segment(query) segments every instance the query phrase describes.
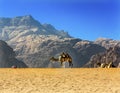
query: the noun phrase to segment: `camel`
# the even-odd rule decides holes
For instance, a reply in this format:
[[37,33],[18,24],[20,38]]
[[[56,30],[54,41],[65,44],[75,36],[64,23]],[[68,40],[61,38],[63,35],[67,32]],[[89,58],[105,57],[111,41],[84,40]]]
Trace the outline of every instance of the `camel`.
[[109,62],[108,64],[106,63],[97,63],[97,67],[98,66],[101,68],[108,68],[115,67],[113,64],[113,62]]
[[61,66],[63,66],[63,62],[69,62],[69,67],[73,67],[72,59],[70,55],[68,53],[64,53],[64,52],[58,57],[60,58],[56,58],[52,57],[51,56],[50,61],[55,62],[60,62],[61,64]]
[[109,68],[112,67],[112,62],[111,62],[107,64],[106,63],[105,68]]
[[111,67],[111,63],[107,64],[105,63],[101,63],[100,67],[103,68],[110,68]]

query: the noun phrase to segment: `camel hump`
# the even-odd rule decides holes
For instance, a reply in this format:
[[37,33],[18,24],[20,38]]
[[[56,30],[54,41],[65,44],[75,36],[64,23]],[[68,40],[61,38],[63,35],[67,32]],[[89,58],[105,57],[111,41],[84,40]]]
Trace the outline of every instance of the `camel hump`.
[[64,58],[65,56],[66,58],[66,55],[63,51],[62,54],[60,56]]
[[71,56],[67,53],[66,52],[66,57],[70,57]]
[[59,57],[59,60],[66,60],[66,57],[68,61],[68,59],[71,60],[72,60],[70,55],[67,53],[62,52]]

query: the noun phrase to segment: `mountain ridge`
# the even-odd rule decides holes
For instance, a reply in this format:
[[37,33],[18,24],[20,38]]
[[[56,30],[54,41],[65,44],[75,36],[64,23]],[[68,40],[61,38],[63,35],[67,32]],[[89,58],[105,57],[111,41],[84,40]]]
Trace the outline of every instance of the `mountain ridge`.
[[97,54],[101,52],[105,52],[109,47],[114,46],[117,44],[120,46],[120,41],[110,39],[100,38],[95,41],[84,40],[77,38],[71,37],[68,33],[63,30],[58,30],[53,26],[50,24],[42,24],[33,18],[33,17],[29,15],[27,16],[23,16],[15,17],[10,19],[0,18],[0,39],[6,41],[14,50],[16,53],[17,60],[18,59],[24,62],[29,67],[60,67],[60,63],[59,62],[53,63],[51,63],[49,59],[53,56],[58,57],[62,52],[66,52],[70,55],[71,55],[73,59],[73,63],[74,67],[83,67],[88,63],[92,56]]
[[[38,21],[34,19],[31,15],[26,15],[28,16],[22,16],[11,18],[0,18],[0,25],[1,31],[0,31],[2,34],[3,35],[1,39],[6,40],[4,39],[5,35],[7,35],[9,39],[9,35],[6,34],[6,32],[8,32],[7,30],[9,30],[9,32],[10,34],[10,30],[19,30],[22,29],[22,32],[24,29],[25,31],[29,29],[29,31],[27,31],[27,33],[30,32],[33,34],[42,35],[55,35],[63,37],[71,37],[69,34],[63,31],[58,30],[50,24],[42,24]],[[21,31],[19,31],[19,32],[20,33]]]

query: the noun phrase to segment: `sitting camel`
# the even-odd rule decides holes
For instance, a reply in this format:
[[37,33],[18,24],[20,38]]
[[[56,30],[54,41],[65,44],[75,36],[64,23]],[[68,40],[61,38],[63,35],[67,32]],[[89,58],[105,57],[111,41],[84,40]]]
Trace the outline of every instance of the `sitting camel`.
[[113,64],[113,62],[109,62],[108,64],[106,63],[97,63],[97,67],[98,66],[101,68],[108,68],[115,67]]
[[63,62],[69,62],[69,67],[73,67],[72,60],[71,56],[67,53],[64,53],[64,52],[58,57],[60,58],[56,58],[52,57],[51,56],[50,61],[57,62],[61,62],[61,66],[63,66]]

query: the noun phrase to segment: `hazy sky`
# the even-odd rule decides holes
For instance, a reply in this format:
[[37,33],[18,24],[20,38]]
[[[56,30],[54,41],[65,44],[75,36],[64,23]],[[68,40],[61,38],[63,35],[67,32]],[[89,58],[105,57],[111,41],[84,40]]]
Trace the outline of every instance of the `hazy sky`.
[[36,19],[40,21],[38,22],[45,23],[49,23],[53,25],[56,29],[63,30],[67,31],[71,36],[83,39],[92,40],[94,40],[100,37],[102,37],[120,40],[120,0],[0,0],[0,17],[11,17],[27,15],[31,15]]

